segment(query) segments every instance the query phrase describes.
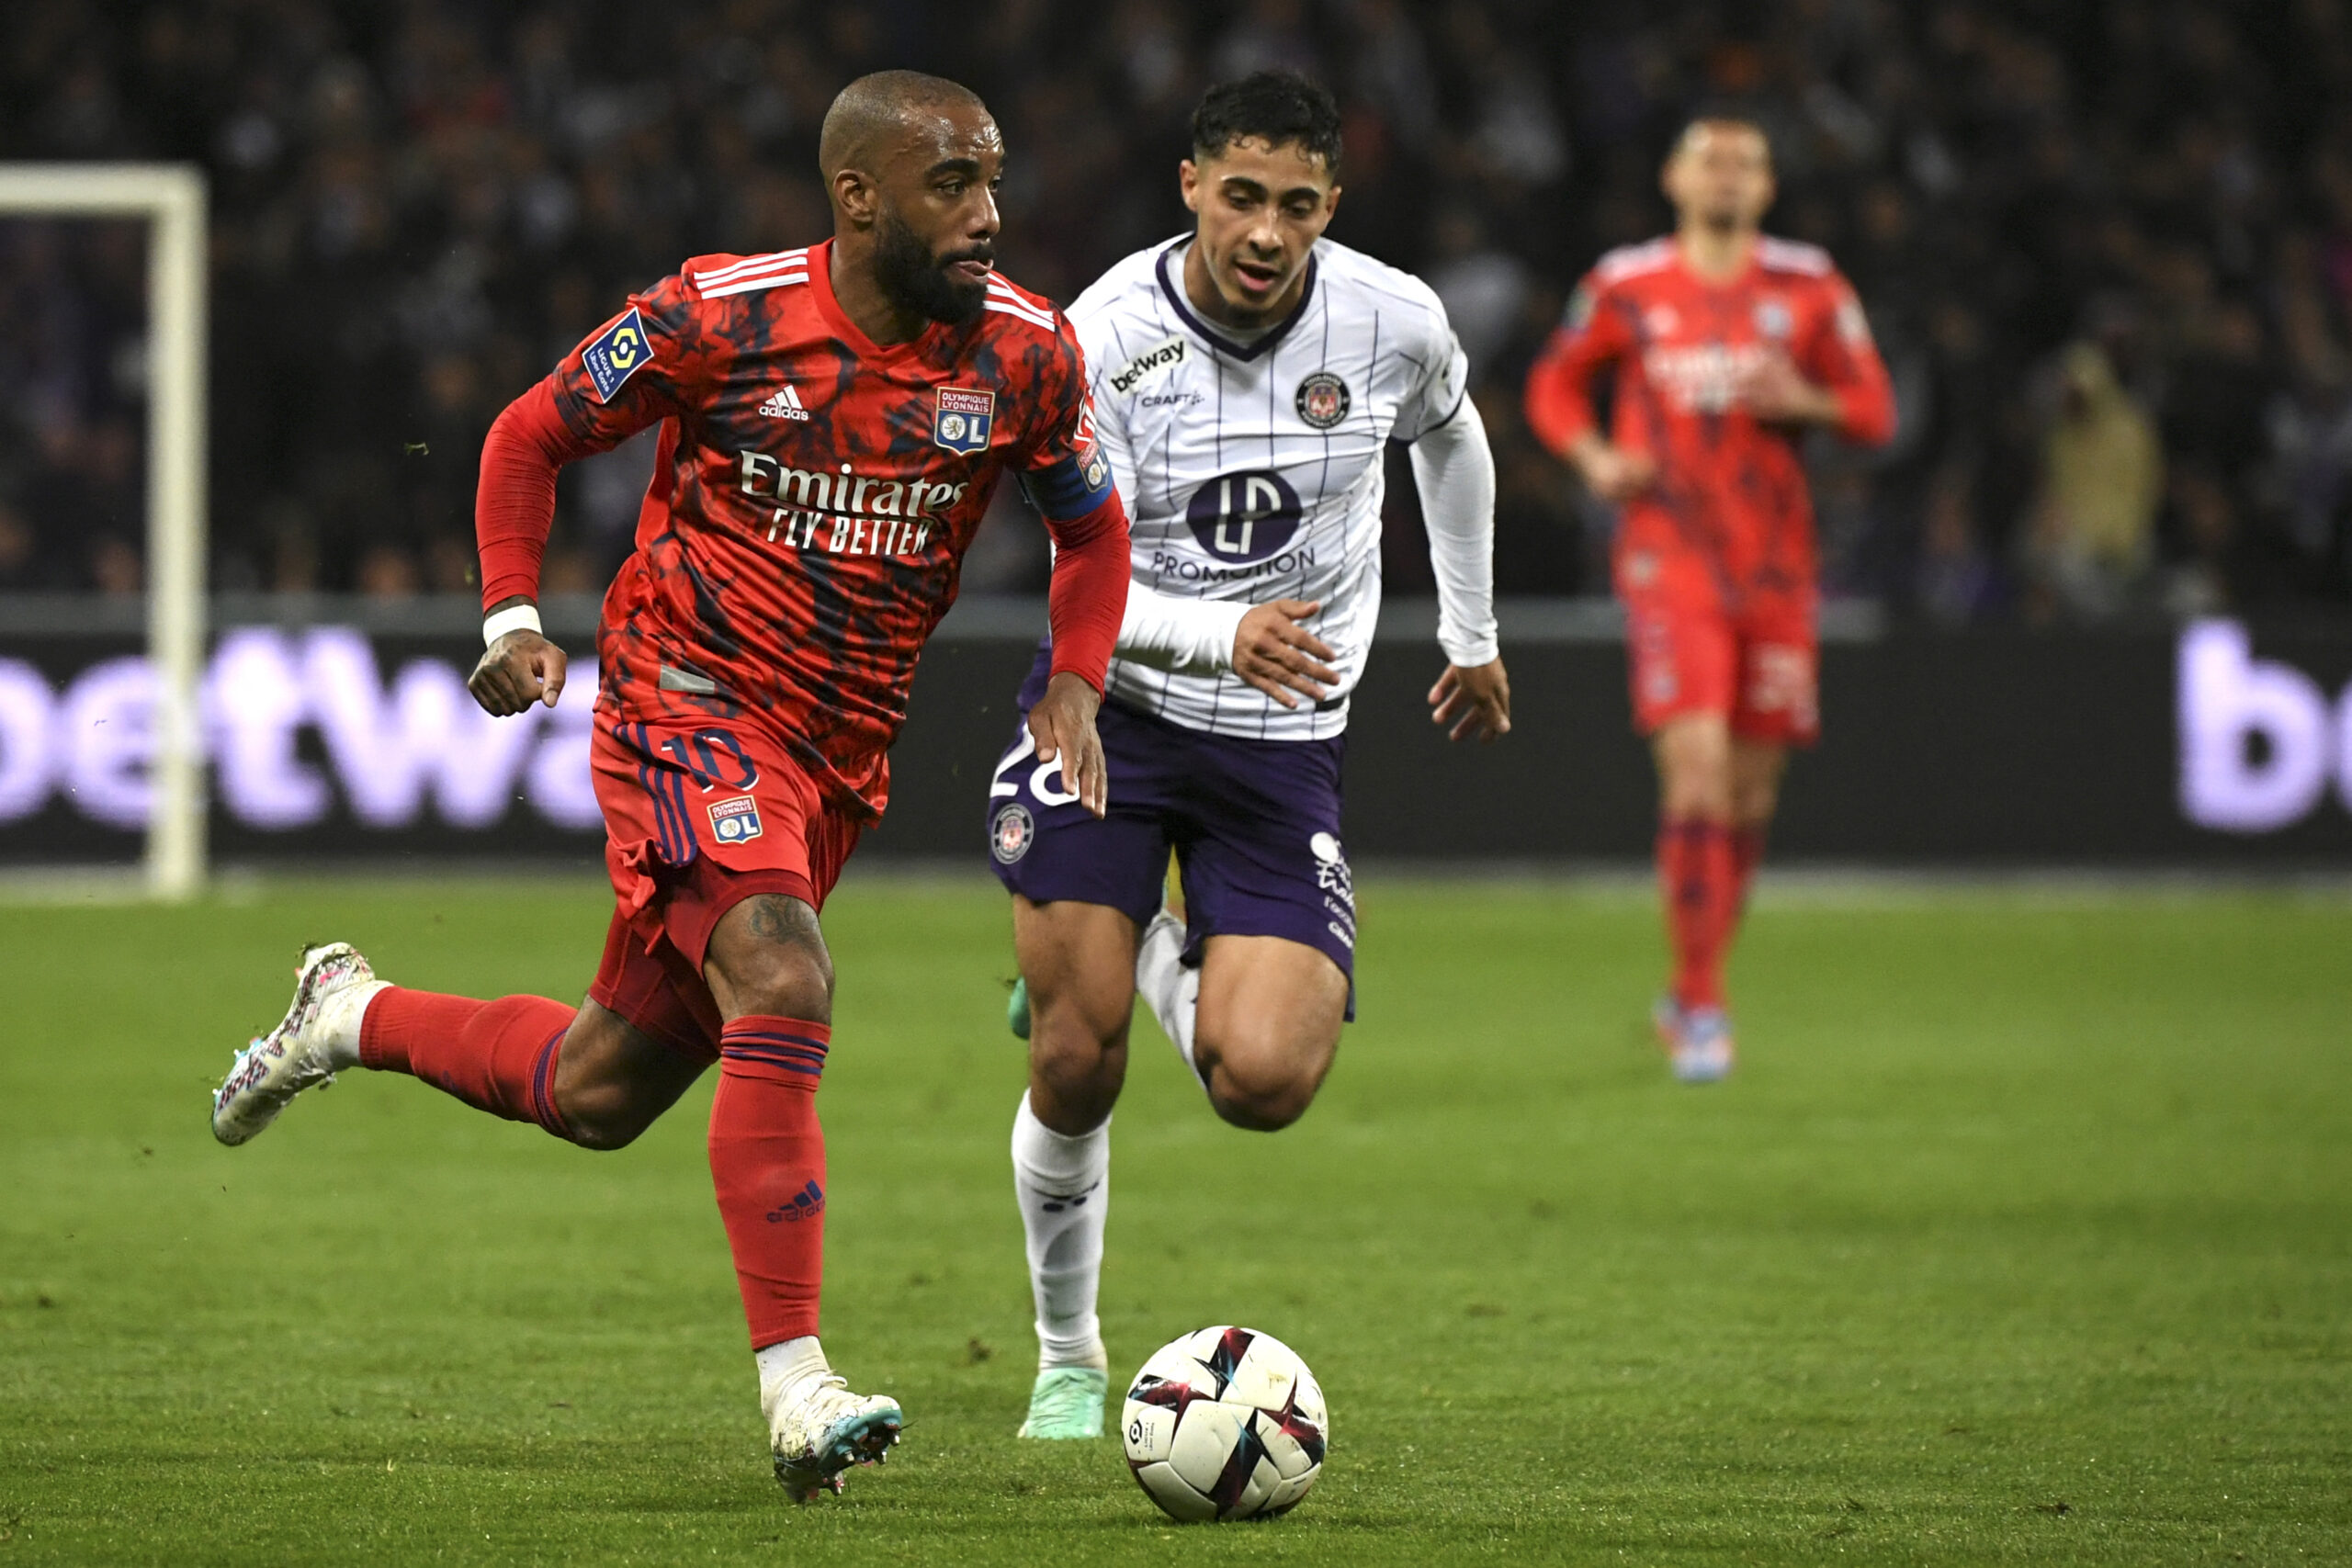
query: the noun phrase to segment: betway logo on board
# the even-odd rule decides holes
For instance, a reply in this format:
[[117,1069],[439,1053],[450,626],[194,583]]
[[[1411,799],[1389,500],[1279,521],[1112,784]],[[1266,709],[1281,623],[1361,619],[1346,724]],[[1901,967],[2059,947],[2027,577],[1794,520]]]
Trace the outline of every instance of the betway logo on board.
[[2285,662],[2253,658],[2247,629],[2234,621],[2193,622],[2181,635],[2177,657],[2180,799],[2185,815],[2200,827],[2251,835],[2289,828],[2318,812],[2332,783],[2339,804],[2352,811],[2352,684],[2333,698],[2311,675]]
[[[466,690],[464,670],[445,659],[416,658],[388,672],[366,636],[351,627],[324,626],[296,634],[253,626],[224,632],[201,685],[201,746],[213,769],[213,795],[232,820],[257,830],[293,830],[324,822],[342,806],[363,829],[401,829],[426,822],[485,830],[524,810],[555,828],[588,831],[602,825],[588,761],[596,672],[587,660],[575,660],[560,706],[498,719],[483,712]],[[62,795],[80,817],[130,831],[145,826],[150,807],[157,680],[147,659],[130,655],[95,663],[58,689],[28,662],[0,658],[0,825],[37,815]]]

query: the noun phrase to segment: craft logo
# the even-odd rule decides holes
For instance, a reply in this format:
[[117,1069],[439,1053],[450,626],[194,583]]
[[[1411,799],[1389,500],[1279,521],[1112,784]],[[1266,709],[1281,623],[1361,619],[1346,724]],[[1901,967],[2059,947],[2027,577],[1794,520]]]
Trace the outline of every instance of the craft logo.
[[608,403],[629,377],[651,356],[639,309],[632,308],[582,350],[582,360],[595,388],[600,401]]
[[743,795],[712,803],[707,809],[716,838],[720,844],[740,844],[763,836],[763,827],[755,801],[752,796]]
[[1345,419],[1351,405],[1351,395],[1344,380],[1329,372],[1317,372],[1306,378],[1299,385],[1295,395],[1295,407],[1299,419],[1317,430],[1329,430]]
[[985,452],[989,446],[992,427],[993,392],[941,387],[936,389],[933,431],[935,444],[945,449],[966,456]]
[[1001,808],[992,821],[990,835],[990,850],[995,859],[1001,864],[1011,865],[1024,857],[1033,844],[1035,837],[1035,819],[1024,807],[1013,802]]

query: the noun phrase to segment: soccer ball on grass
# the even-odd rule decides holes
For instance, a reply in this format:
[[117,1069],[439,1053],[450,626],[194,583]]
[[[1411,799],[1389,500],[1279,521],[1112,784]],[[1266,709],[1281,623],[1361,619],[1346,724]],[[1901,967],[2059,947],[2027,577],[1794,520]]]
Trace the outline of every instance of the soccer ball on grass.
[[1186,1335],[1156,1351],[1137,1374],[1124,1404],[1122,1428],[1127,1461],[1142,1489],[1169,1515],[1182,1522],[1223,1521],[1280,1515],[1294,1506],[1313,1488],[1322,1468],[1329,1426],[1323,1394],[1313,1374],[1295,1353],[1272,1337],[1243,1327],[1212,1326]]

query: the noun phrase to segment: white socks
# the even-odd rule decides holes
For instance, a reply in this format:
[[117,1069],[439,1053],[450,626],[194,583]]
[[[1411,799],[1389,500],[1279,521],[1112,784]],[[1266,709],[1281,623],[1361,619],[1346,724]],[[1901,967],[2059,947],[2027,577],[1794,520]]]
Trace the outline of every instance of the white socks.
[[1025,1092],[1017,1113],[1011,1144],[1017,1197],[1023,1217],[1036,1315],[1040,1370],[1074,1366],[1107,1368],[1097,1308],[1108,1201],[1109,1122],[1075,1137],[1054,1132],[1035,1116]]
[[1136,968],[1136,987],[1164,1032],[1175,1045],[1189,1070],[1199,1077],[1193,1053],[1194,1028],[1200,984],[1200,970],[1186,967],[1180,962],[1187,933],[1184,923],[1164,911],[1148,924],[1139,942]]
[[759,1349],[753,1354],[760,1382],[762,1410],[773,1420],[775,1412],[786,1404],[796,1400],[818,1381],[828,1375],[831,1370],[816,1336],[789,1339]]
[[390,983],[379,980],[339,989],[322,1000],[309,1032],[323,1048],[331,1071],[340,1072],[360,1066],[359,1041],[365,1011],[375,997],[390,987]]

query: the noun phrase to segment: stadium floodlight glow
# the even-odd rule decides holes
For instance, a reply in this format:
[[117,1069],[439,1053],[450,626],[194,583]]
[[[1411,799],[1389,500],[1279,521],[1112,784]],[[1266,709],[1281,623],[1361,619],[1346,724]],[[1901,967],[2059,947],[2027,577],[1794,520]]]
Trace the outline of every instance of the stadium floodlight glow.
[[151,164],[0,164],[0,216],[144,219],[150,229],[148,280],[148,637],[154,677],[153,744],[147,818],[146,874],[151,896],[172,900],[192,897],[202,886],[207,861],[198,704],[205,633],[207,270],[206,186],[201,171],[191,165]]

